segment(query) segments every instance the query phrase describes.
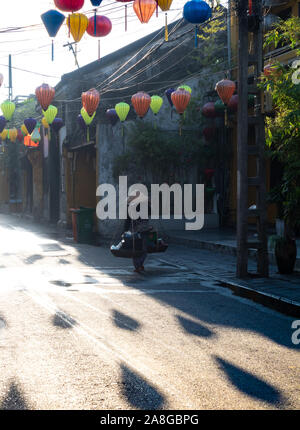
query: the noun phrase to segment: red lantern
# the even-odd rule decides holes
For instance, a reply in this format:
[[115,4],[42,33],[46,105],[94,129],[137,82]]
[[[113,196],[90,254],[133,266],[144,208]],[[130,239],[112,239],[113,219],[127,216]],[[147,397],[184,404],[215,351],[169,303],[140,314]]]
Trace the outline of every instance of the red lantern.
[[234,92],[236,88],[236,86],[234,82],[225,78],[217,83],[215,89],[217,92],[220,98],[225,105],[227,105]]
[[231,111],[236,112],[238,108],[238,95],[236,94],[237,95],[233,95],[230,99],[228,103],[228,107]]
[[79,10],[83,7],[84,3],[84,0],[54,0],[56,7],[62,11],[67,12],[75,12]]
[[51,103],[55,95],[55,89],[51,87],[47,84],[42,84],[41,86],[37,87],[35,91],[36,97],[41,106],[44,111],[46,111]]
[[215,129],[212,127],[205,127],[203,130],[203,134],[205,138],[207,141],[211,140],[214,136],[215,132]]
[[182,115],[187,107],[190,101],[191,95],[189,92],[181,88],[171,93],[171,99],[177,111],[180,115]]
[[135,111],[140,118],[144,117],[148,111],[151,103],[151,98],[147,93],[143,92],[138,92],[131,97],[131,101]]
[[96,110],[99,104],[100,100],[100,95],[98,91],[94,88],[82,93],[82,104],[89,116],[92,116]]
[[217,114],[217,113],[215,109],[215,103],[213,102],[209,102],[205,104],[202,109],[202,114],[206,117],[211,118],[215,118]]
[[24,137],[22,132],[19,128],[18,130],[17,139],[19,142],[22,142]]
[[141,23],[147,23],[150,19],[154,12],[157,4],[155,0],[135,0],[133,4],[133,8]]
[[93,17],[89,18],[89,23],[86,31],[90,36],[97,37],[103,37],[109,34],[112,28],[112,24],[109,18],[100,15],[96,15],[96,32],[95,29],[95,18]]

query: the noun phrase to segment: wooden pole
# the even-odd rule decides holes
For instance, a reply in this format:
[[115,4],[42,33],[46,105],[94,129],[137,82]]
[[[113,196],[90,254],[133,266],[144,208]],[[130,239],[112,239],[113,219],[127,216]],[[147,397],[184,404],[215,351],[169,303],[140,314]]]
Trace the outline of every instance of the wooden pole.
[[237,278],[245,278],[248,274],[248,250],[247,246],[248,224],[247,214],[248,204],[248,174],[247,170],[248,166],[248,23],[247,14],[248,0],[238,0],[237,5],[239,42],[238,51],[238,88],[239,100],[238,107],[237,142],[237,274]]

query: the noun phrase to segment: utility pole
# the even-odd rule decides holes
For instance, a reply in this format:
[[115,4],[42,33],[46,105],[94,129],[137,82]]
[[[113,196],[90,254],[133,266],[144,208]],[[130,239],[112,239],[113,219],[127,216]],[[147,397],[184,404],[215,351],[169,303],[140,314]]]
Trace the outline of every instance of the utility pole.
[[[77,54],[77,44],[74,42],[70,43],[69,41],[67,44],[63,45],[63,47],[69,47],[69,50],[72,51],[73,54],[75,59],[75,64],[77,65],[78,69],[80,68],[79,63],[78,65]],[[74,51],[73,44],[75,44],[75,49]]]
[[11,101],[13,97],[13,93],[12,80],[12,67],[11,54],[9,54],[9,100]]
[[[238,110],[237,170],[237,278],[244,278],[248,276],[248,252],[250,248],[257,249],[257,276],[268,277],[268,256],[266,226],[267,219],[266,214],[266,175],[264,147],[265,143],[264,132],[264,119],[262,113],[262,91],[256,87],[263,68],[263,42],[262,7],[262,0],[256,0],[254,4],[252,22],[248,17],[248,0],[236,0],[238,23],[239,44],[238,49],[238,93],[239,97]],[[251,242],[248,238],[248,217],[256,218],[257,232],[257,240]],[[256,200],[255,209],[249,209],[248,193],[249,187],[256,187]],[[248,167],[249,155],[256,157],[256,175],[248,178]],[[248,116],[248,94],[255,95],[255,103],[254,116]],[[250,145],[248,141],[248,126],[254,127],[255,133],[255,143]],[[253,50],[249,54],[249,33],[252,33]],[[249,68],[253,67],[253,84],[249,84]]]

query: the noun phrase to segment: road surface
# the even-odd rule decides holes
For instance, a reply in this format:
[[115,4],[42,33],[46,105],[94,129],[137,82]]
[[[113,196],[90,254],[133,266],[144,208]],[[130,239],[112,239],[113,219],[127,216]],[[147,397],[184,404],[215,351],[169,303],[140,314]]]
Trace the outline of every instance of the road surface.
[[300,409],[300,346],[292,343],[292,326],[293,319],[234,295],[210,277],[216,264],[223,264],[226,272],[226,256],[208,251],[172,246],[166,253],[150,256],[146,262],[146,273],[142,275],[133,273],[131,260],[116,258],[110,255],[107,246],[99,247],[75,244],[71,238],[57,239],[48,230],[22,222],[16,218],[0,215],[0,409],[219,409]]

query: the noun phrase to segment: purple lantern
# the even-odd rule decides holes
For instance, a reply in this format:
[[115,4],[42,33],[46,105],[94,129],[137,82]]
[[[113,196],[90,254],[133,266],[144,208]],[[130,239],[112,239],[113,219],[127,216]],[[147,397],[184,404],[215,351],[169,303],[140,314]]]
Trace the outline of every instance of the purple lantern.
[[175,90],[174,88],[170,88],[165,91],[165,95],[166,95],[171,107],[173,107],[173,103],[171,99],[171,95]]
[[79,125],[82,129],[83,130],[85,131],[87,128],[86,124],[81,114],[79,114],[77,118],[77,121]]
[[115,109],[108,109],[106,112],[106,118],[108,119],[112,126],[116,125],[116,124],[119,120],[119,118],[117,114]]
[[52,127],[54,131],[58,133],[61,128],[62,128],[64,124],[63,125],[63,120],[60,118],[55,118],[52,123],[51,126]]
[[24,125],[25,125],[29,135],[30,134],[33,132],[33,131],[37,123],[37,121],[33,118],[28,118],[24,120]]
[[4,116],[0,116],[0,132],[1,134],[4,129],[7,122]]

